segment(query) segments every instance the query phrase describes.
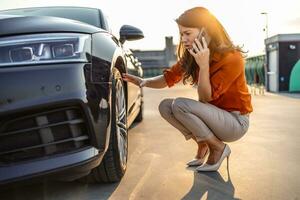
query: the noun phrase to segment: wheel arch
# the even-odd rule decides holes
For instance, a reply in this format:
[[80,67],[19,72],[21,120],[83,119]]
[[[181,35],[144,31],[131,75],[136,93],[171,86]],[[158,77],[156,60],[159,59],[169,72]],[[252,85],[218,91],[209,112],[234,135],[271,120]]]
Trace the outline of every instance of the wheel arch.
[[[112,76],[113,74],[113,68],[117,69],[122,75],[122,73],[126,73],[127,72],[126,67],[126,65],[123,57],[122,56],[118,56],[115,60],[116,61],[112,63]],[[126,81],[123,81],[124,87],[125,88],[126,104],[127,112],[128,110],[128,85]]]

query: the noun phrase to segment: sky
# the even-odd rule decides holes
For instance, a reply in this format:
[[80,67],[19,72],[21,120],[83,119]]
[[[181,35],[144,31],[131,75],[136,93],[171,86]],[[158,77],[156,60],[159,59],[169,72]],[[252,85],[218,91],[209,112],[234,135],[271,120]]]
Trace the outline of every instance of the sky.
[[[294,0],[275,1],[271,0],[228,0],[224,1],[216,0],[152,0],[150,1],[136,0],[51,0],[0,0],[0,10],[15,8],[45,6],[79,6],[100,8],[107,16],[111,26],[114,35],[119,36],[119,29],[124,24],[129,24],[139,28],[143,31],[145,38],[137,41],[126,42],[127,46],[132,49],[149,50],[162,50],[165,46],[165,36],[173,36],[173,41],[177,44],[179,39],[178,28],[175,19],[187,9],[198,6],[203,6],[210,10],[219,20],[223,25],[229,34],[234,44],[244,46],[244,50],[249,51],[248,56],[262,54],[264,50],[264,40],[267,34],[263,30],[268,20],[268,30],[269,36],[288,33],[300,33],[300,1]],[[268,15],[261,15],[264,11]]]

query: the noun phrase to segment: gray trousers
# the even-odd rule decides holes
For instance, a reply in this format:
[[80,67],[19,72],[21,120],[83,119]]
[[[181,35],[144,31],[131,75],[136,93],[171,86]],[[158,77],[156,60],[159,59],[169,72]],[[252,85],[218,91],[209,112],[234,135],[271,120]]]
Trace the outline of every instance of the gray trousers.
[[190,139],[194,135],[197,141],[201,141],[206,140],[214,135],[215,136],[222,141],[227,142],[231,142],[235,141],[239,139],[247,132],[249,125],[249,115],[241,115],[239,111],[228,112],[213,105],[208,103],[204,103],[192,99],[184,98],[180,98],[173,99],[164,99],[159,105],[159,110],[162,117],[181,132],[185,136],[186,140]]

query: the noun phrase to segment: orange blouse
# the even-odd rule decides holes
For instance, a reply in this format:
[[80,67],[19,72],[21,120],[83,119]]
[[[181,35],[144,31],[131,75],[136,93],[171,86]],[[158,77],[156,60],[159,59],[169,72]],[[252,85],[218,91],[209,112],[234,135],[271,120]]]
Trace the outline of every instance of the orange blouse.
[[[212,91],[212,99],[209,103],[214,105],[222,109],[229,111],[240,111],[243,115],[252,112],[253,110],[251,103],[251,95],[249,94],[245,76],[244,61],[243,57],[239,51],[235,51],[233,52],[227,53],[223,56],[217,53],[213,54],[212,60],[209,71],[210,75],[210,79]],[[168,87],[172,87],[176,83],[177,83],[183,78],[184,70],[181,66],[179,61],[170,68],[163,71],[163,73]]]

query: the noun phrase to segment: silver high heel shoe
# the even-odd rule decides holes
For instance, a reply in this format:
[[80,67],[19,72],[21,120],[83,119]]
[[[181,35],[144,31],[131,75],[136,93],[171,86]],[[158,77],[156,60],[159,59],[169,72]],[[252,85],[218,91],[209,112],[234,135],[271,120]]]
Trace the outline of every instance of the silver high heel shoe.
[[205,159],[208,155],[209,154],[209,150],[208,148],[204,156],[202,157],[204,158],[198,158],[200,159],[195,158],[187,163],[188,166],[190,167],[195,166],[199,166],[203,164],[205,160]]
[[229,158],[231,151],[228,145],[226,143],[222,154],[219,160],[219,161],[212,165],[210,165],[206,163],[196,168],[197,171],[217,171],[221,165],[223,160],[227,157],[227,167],[229,163]]

